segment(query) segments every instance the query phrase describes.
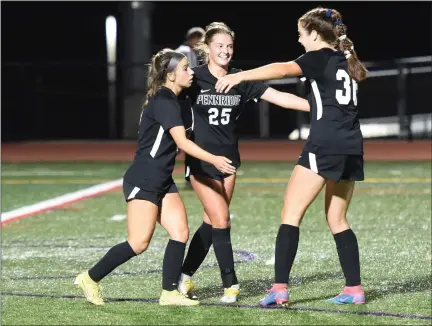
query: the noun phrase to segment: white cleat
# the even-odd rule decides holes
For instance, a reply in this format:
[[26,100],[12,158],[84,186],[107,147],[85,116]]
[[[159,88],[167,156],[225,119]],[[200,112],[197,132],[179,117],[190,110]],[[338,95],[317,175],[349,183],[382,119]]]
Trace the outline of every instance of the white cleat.
[[224,291],[224,295],[220,300],[220,302],[224,303],[229,304],[235,303],[237,301],[237,297],[240,292],[240,288],[239,284],[235,284],[237,285],[233,285],[229,288],[225,288]]
[[197,298],[198,297],[192,294],[192,293],[195,288],[195,285],[191,279],[191,277],[187,275],[183,274],[182,273],[179,281],[178,284],[178,291],[182,294],[190,299],[192,299],[196,300]]

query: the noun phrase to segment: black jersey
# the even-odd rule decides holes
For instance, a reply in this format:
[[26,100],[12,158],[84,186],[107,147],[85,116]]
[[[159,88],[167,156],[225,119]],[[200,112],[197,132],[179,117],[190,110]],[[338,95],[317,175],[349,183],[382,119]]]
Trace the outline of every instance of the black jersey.
[[177,147],[169,131],[170,128],[183,125],[180,105],[175,94],[168,88],[162,87],[149,101],[141,116],[139,128],[138,143],[134,161],[124,175],[124,180],[144,190],[159,192],[164,192],[172,185],[172,173],[174,168],[177,151]]
[[359,155],[363,154],[363,139],[358,118],[357,100],[358,84],[348,73],[348,62],[343,52],[326,48],[315,51],[309,51],[295,60],[310,84],[309,93],[307,97],[311,108],[310,117],[310,133],[305,148],[309,152],[326,155],[338,154]]
[[[194,68],[194,80],[192,85],[189,89],[185,90],[185,96],[189,97],[189,104],[192,109],[192,131],[191,138],[197,145],[213,154],[226,156],[233,161],[234,166],[240,166],[240,157],[238,149],[238,137],[236,132],[237,120],[242,112],[242,108],[246,102],[253,99],[258,100],[266,90],[268,86],[261,82],[243,82],[233,88],[227,93],[217,93],[215,89],[217,78],[210,73],[207,65],[202,65]],[[229,70],[228,74],[239,72],[240,70],[233,68]]]

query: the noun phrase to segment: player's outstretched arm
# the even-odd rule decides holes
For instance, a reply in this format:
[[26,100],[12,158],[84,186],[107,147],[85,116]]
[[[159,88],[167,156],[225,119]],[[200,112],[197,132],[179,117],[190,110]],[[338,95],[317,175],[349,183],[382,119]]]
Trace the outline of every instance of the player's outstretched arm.
[[243,81],[261,81],[266,80],[279,79],[290,76],[298,76],[302,75],[302,71],[299,65],[293,61],[282,63],[275,63],[267,65],[261,67],[232,74],[227,75],[219,79],[216,84],[216,91],[221,92],[227,93],[232,87],[238,84]]
[[186,132],[184,126],[177,126],[170,129],[169,131],[179,149],[192,156],[206,162],[212,164],[220,171],[227,174],[234,174],[236,170],[230,163],[232,163],[232,161],[225,157],[221,156],[217,156],[210,153],[204,150],[197,145],[193,142],[186,138]]
[[263,93],[260,99],[265,100],[271,103],[287,109],[292,109],[296,110],[310,112],[310,106],[308,101],[304,99],[293,94],[278,91],[270,87]]

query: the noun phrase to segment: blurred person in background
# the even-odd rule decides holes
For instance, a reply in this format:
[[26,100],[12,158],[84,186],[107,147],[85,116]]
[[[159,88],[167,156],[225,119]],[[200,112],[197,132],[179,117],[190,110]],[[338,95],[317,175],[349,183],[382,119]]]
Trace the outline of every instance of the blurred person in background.
[[[204,35],[205,33],[204,29],[200,27],[193,27],[188,30],[186,34],[184,43],[177,48],[176,51],[184,54],[188,58],[189,62],[190,68],[194,68],[200,64],[198,53],[196,46]],[[191,115],[189,111],[190,110],[186,103],[184,106],[182,103],[182,114],[185,125],[191,127],[192,125]],[[190,180],[186,180],[186,188],[192,189],[190,182]],[[187,130],[188,133],[191,130]],[[179,155],[181,152],[179,150]]]
[[194,27],[189,29],[186,34],[184,43],[178,47],[175,51],[182,53],[188,58],[189,62],[190,68],[193,68],[199,65],[198,51],[196,48],[196,46],[203,36],[204,36],[205,32],[201,27]]

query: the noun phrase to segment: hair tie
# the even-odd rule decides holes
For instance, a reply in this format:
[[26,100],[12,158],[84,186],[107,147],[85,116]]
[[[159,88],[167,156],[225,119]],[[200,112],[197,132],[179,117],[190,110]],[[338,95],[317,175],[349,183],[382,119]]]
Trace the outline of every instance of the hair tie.
[[344,35],[339,36],[338,40],[343,40],[347,38],[347,35],[346,34],[342,34]]
[[326,13],[326,17],[331,17],[332,13],[332,9],[327,9]]
[[344,53],[347,60],[351,55],[352,55],[350,51],[349,50],[345,50]]
[[337,25],[342,25],[342,21],[343,20],[339,19],[335,21],[334,24]]
[[185,56],[184,54],[174,51],[173,50],[172,56],[167,65],[166,70],[167,73],[170,73],[174,71],[179,63]]

